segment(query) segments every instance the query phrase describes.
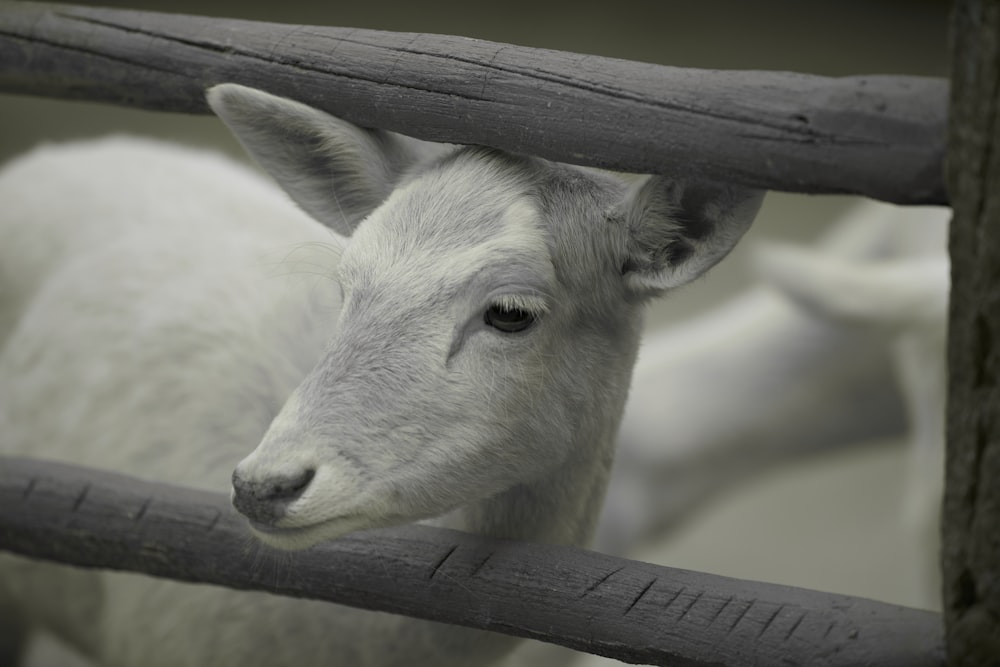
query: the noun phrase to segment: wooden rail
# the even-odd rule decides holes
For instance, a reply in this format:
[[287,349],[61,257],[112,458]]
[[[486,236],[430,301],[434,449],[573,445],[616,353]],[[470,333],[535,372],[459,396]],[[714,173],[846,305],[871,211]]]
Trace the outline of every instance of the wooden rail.
[[0,91],[109,102],[151,109],[207,113],[202,91],[213,84],[230,80],[294,98],[364,126],[384,127],[428,140],[480,144],[566,162],[634,172],[665,173],[681,171],[763,188],[810,193],[855,193],[897,203],[945,203],[943,160],[945,148],[948,83],[942,79],[905,76],[825,77],[783,72],[684,69],[448,36],[281,24],[24,2],[0,3]]
[[135,571],[174,579],[312,598],[537,639],[630,662],[691,667],[795,664],[819,667],[877,666],[936,667],[943,665],[943,632],[940,615],[859,598],[747,581],[636,562],[574,548],[495,540],[453,531],[416,526],[354,534],[298,553],[280,553],[284,571],[280,578],[259,564],[267,557],[254,547],[244,522],[221,494],[144,482],[108,472],[34,460],[0,457],[0,550],[81,566]]

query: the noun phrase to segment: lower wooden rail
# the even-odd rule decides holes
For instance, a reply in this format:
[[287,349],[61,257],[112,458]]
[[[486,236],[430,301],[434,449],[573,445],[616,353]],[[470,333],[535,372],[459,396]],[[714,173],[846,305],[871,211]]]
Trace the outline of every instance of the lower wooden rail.
[[574,548],[496,540],[453,531],[417,526],[358,533],[300,552],[281,555],[289,573],[276,580],[259,569],[260,550],[248,549],[249,531],[222,494],[146,482],[103,471],[28,459],[0,457],[0,550],[85,567],[133,571],[168,578],[328,601],[537,639],[633,663],[696,666],[772,665],[926,667],[944,665],[941,615],[860,598],[735,579],[632,561]]

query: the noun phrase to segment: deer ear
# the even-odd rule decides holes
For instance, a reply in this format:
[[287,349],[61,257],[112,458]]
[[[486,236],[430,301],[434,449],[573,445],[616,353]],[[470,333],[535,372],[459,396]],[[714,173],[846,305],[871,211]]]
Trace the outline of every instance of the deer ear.
[[623,222],[626,232],[626,247],[622,270],[628,285],[638,293],[652,294],[686,284],[701,275],[725,256],[748,229],[759,209],[765,192],[703,181],[687,181],[651,176],[637,183],[629,190],[616,216]]
[[220,84],[209,89],[206,95],[209,106],[230,129],[254,160],[273,177],[300,207],[317,220],[344,236],[350,236],[357,224],[387,197],[403,173],[421,157],[422,142],[384,131],[363,129],[301,103],[235,84]]

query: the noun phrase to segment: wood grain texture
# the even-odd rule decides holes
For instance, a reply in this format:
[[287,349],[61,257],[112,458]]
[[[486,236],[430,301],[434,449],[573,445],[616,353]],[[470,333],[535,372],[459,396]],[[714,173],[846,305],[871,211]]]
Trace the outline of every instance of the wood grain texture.
[[481,144],[566,162],[641,173],[687,173],[769,189],[809,193],[855,193],[897,203],[945,203],[943,176],[948,83],[941,79],[901,76],[824,77],[784,72],[695,70],[677,68],[449,36],[279,24],[24,2],[0,3],[0,91],[108,102],[160,110],[207,113],[202,91],[210,85],[230,80],[299,100],[364,126],[382,127],[433,141]]
[[354,534],[304,551],[280,556],[290,567],[277,581],[258,547],[252,547],[245,524],[221,494],[148,483],[98,470],[0,456],[0,550],[81,566],[137,571],[163,577],[319,599],[543,640],[633,663],[692,666],[808,665],[812,666],[930,667],[944,664],[940,615],[857,598],[734,579],[620,559],[579,549],[487,539],[459,532],[416,526]]
[[952,289],[949,328],[949,388],[945,496],[942,528],[944,599],[949,664],[958,667],[986,667],[1000,664],[1000,191],[996,188],[1000,180],[1000,3],[996,0],[959,0],[953,7],[953,90],[948,182],[955,209],[951,227]]

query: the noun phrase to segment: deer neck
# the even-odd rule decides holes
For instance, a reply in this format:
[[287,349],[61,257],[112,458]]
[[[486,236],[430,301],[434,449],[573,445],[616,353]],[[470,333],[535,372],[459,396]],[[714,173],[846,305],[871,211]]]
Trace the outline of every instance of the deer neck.
[[624,341],[620,349],[611,359],[606,359],[604,368],[615,369],[598,382],[592,384],[588,410],[581,410],[566,460],[538,478],[521,483],[489,498],[463,507],[443,518],[438,525],[494,538],[580,546],[588,544],[596,528],[613,462],[618,430],[623,412],[638,344],[637,335],[635,341]]
[[495,538],[525,541],[584,546],[590,541],[602,503],[613,460],[613,435],[603,435],[599,438],[591,438],[590,442],[577,443],[580,456],[575,457],[552,472],[534,481],[520,484],[492,497],[461,509],[449,516],[443,524],[447,527]]

